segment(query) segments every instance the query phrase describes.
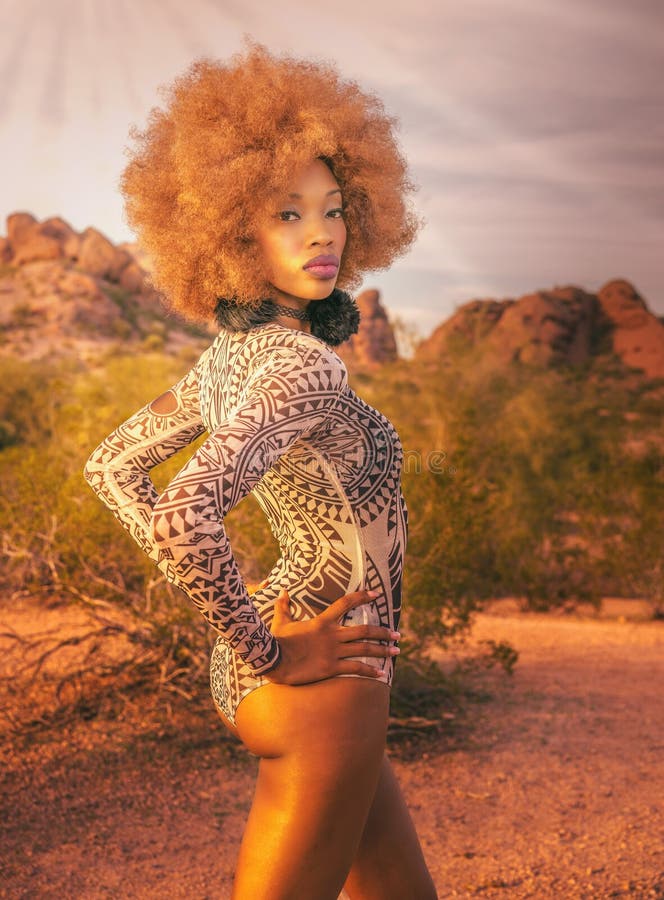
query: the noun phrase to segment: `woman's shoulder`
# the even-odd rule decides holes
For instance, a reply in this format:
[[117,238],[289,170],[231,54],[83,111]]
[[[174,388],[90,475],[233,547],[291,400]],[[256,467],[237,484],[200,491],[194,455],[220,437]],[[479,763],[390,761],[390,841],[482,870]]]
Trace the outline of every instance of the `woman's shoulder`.
[[243,332],[235,332],[222,329],[211,345],[201,356],[201,374],[216,380],[223,376],[235,381],[250,382],[258,375],[276,370],[318,373],[328,372],[330,382],[342,386],[346,384],[348,375],[345,364],[332,347],[322,339],[309,333],[289,328],[273,321],[255,326]]
[[292,329],[277,323],[268,323],[266,330],[267,344],[274,353],[284,352],[296,361],[302,360],[303,367],[313,369],[327,368],[336,371],[340,380],[346,382],[348,374],[345,363],[330,344],[320,337],[308,332]]
[[303,364],[307,366],[326,365],[334,367],[347,375],[345,364],[332,347],[321,338],[308,332],[293,329],[275,322],[269,322],[253,327],[238,337],[246,358],[254,364],[251,368],[257,363],[261,365],[271,359],[292,360],[294,365]]

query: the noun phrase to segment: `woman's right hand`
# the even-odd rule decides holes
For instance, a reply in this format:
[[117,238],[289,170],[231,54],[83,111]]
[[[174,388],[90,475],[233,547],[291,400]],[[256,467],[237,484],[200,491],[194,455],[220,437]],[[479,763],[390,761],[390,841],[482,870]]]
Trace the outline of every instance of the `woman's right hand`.
[[[314,682],[340,674],[354,674],[384,678],[383,671],[369,664],[346,657],[365,656],[384,657],[390,655],[391,646],[397,638],[392,637],[394,633],[387,627],[379,625],[359,625],[345,626],[340,624],[341,618],[352,608],[371,601],[375,595],[365,590],[350,593],[331,603],[327,609],[309,620],[299,621],[292,618],[289,607],[290,601],[287,590],[283,589],[276,600],[271,632],[278,640],[281,651],[281,659],[277,666],[262,676],[271,682],[295,685]],[[386,641],[388,646],[377,642]]]

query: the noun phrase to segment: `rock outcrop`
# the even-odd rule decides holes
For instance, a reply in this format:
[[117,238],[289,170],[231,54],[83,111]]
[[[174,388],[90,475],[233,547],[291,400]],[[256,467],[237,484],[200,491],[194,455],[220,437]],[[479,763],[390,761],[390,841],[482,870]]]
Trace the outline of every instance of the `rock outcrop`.
[[[207,343],[215,328],[196,330],[166,313],[150,280],[150,262],[137,245],[127,242],[117,245],[92,226],[79,233],[61,217],[50,217],[41,222],[24,210],[7,216],[7,237],[0,237],[0,353],[18,355],[26,359],[73,354],[92,360],[104,346],[143,345],[151,349],[167,349],[199,341]],[[517,362],[540,366],[581,364],[603,354],[615,354],[627,366],[644,372],[648,377],[664,377],[664,321],[653,314],[631,283],[624,279],[612,279],[595,294],[575,286],[560,286],[527,294],[518,299],[474,299],[463,305],[416,348],[414,361],[434,367],[476,349],[490,365],[502,366]],[[351,369],[372,371],[399,359],[395,334],[377,290],[367,289],[356,297],[361,316],[359,331],[337,350]]]
[[596,295],[574,286],[557,287],[528,294],[518,299],[491,300],[473,300],[463,305],[418,346],[415,358],[421,361],[445,360],[446,355],[477,348],[498,365],[519,362],[535,365],[580,364],[602,353],[613,352],[628,366],[642,370],[649,377],[664,377],[664,323],[654,315],[632,285],[624,279],[615,279],[606,283]]
[[61,217],[48,218],[41,223],[29,212],[18,212],[7,216],[7,236],[0,245],[3,262],[19,266],[38,261],[60,260],[64,263],[75,264],[80,269],[93,276],[106,279],[130,290],[136,291],[146,287],[146,273],[129,250],[115,245],[97,229],[89,227],[79,234]]
[[395,361],[398,357],[396,340],[393,329],[388,319],[385,308],[381,304],[379,291],[371,288],[360,293],[356,298],[361,317],[358,333],[352,336],[339,350],[340,355],[351,365],[358,368],[375,369],[386,363]]
[[[16,212],[7,217],[7,236],[0,239],[0,352],[18,355],[26,359],[76,354],[84,358],[94,358],[103,346],[142,342],[154,349],[192,341],[192,329],[171,316],[166,316],[158,294],[150,287],[150,260],[136,244],[127,242],[116,245],[97,229],[89,227],[79,234],[63,218],[53,217],[40,222],[29,212]],[[351,367],[375,368],[398,357],[395,336],[376,290],[367,290],[356,297],[361,314],[360,331],[339,348],[339,353]],[[208,339],[215,332],[212,325],[210,331],[200,328],[201,339]]]
[[63,218],[53,217],[40,222],[28,212],[17,212],[7,217],[7,236],[0,239],[0,353],[18,355],[25,359],[71,355],[92,360],[104,346],[144,343],[150,349],[177,346],[193,339],[181,324],[170,318],[166,321],[159,297],[150,284],[147,271],[128,245],[117,246],[98,230],[90,227],[78,234]]
[[650,312],[645,301],[636,291],[630,282],[622,279],[617,279],[606,283],[598,293],[598,299],[605,317],[612,325],[613,350],[627,365],[644,371],[651,377],[664,377],[664,321]]

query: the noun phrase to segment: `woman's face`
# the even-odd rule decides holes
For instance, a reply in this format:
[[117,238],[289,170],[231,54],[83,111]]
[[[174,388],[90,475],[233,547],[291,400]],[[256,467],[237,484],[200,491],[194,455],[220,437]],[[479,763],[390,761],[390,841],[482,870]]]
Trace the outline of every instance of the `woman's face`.
[[[268,210],[268,215],[256,230],[256,239],[261,249],[268,280],[275,290],[275,300],[294,298],[311,300],[324,299],[330,295],[336,284],[341,258],[346,242],[346,226],[343,218],[342,197],[339,185],[327,165],[321,160],[315,159],[299,172],[283,195],[277,195]],[[306,267],[318,256],[330,257],[317,267]]]

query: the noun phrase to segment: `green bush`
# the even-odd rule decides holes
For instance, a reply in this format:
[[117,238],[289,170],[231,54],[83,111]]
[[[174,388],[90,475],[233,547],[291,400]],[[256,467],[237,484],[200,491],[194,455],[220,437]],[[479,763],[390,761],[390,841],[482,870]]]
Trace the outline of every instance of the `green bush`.
[[[626,378],[625,370],[599,366],[599,370],[564,367],[544,369],[519,365],[499,371],[486,360],[466,353],[456,361],[447,359],[434,371],[403,360],[381,373],[372,386],[371,402],[391,418],[400,433],[407,461],[424,460],[427,451],[436,450],[443,463],[435,473],[423,465],[404,469],[403,487],[410,512],[410,537],[406,564],[405,605],[417,633],[445,637],[464,630],[474,610],[487,598],[515,595],[531,608],[542,609],[577,601],[598,602],[602,595],[641,596],[661,602],[662,492],[663,488],[660,425],[664,403],[659,382]],[[636,455],[624,450],[636,432],[651,449]]]
[[[649,597],[664,603],[661,555],[664,484],[659,429],[662,411],[661,384],[627,380],[612,371],[538,370],[520,366],[498,374],[482,363],[426,371],[403,359],[356,383],[358,393],[395,423],[404,447],[403,491],[409,508],[409,541],[404,579],[404,670],[429,640],[445,641],[462,634],[485,599],[515,595],[534,608],[546,608],[578,600],[595,601],[604,594]],[[0,509],[5,558],[1,576],[4,597],[20,591],[62,594],[80,602],[107,604],[134,618],[151,643],[161,646],[177,672],[203,672],[210,633],[198,612],[166,582],[84,482],[82,470],[90,451],[120,422],[176,381],[192,363],[198,352],[193,347],[172,358],[156,352],[128,356],[116,350],[91,371],[74,362],[28,363],[7,359],[0,361],[0,456],[3,488]],[[261,579],[274,563],[279,551],[257,503],[249,496],[229,515],[226,524],[239,563],[249,583]],[[155,482],[161,490],[200,441],[155,470]],[[495,659],[513,660],[502,647]],[[640,450],[629,449],[637,437]]]

